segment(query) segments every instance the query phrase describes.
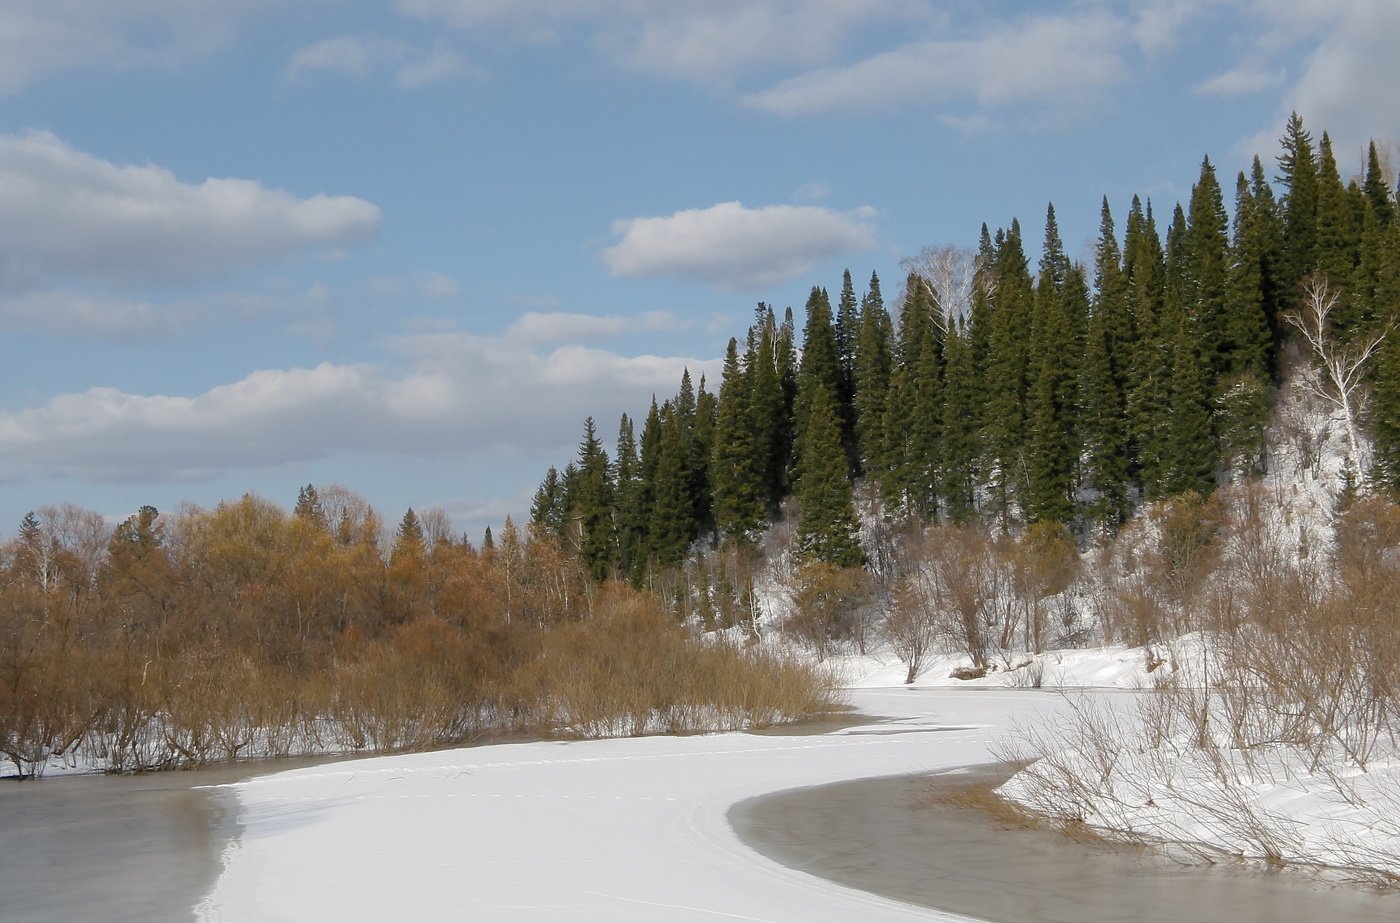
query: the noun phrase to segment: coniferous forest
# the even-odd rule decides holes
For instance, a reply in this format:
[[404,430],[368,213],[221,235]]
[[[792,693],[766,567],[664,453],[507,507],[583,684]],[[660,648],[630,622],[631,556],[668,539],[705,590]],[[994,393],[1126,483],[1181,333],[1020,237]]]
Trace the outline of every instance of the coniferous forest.
[[548,472],[535,497],[531,523],[576,551],[595,580],[616,574],[642,587],[701,547],[751,548],[795,500],[794,557],[839,568],[862,564],[854,496],[860,486],[888,519],[1012,528],[1041,523],[1064,527],[1082,546],[1111,537],[1143,504],[1186,494],[1202,495],[1263,472],[1265,423],[1285,365],[1304,353],[1320,362],[1351,427],[1370,426],[1373,459],[1351,439],[1348,481],[1400,491],[1400,336],[1384,337],[1400,308],[1400,209],[1374,143],[1359,176],[1345,178],[1326,132],[1317,140],[1294,114],[1271,170],[1258,157],[1230,183],[1206,157],[1188,200],[1165,210],[1135,196],[1125,207],[1104,200],[1092,267],[1068,257],[1051,204],[1045,217],[1038,264],[1032,265],[1020,221],[993,231],[984,223],[976,249],[929,248],[913,260],[891,309],[874,274],[860,293],[847,271],[834,302],[826,288],[812,287],[800,336],[791,314],[760,303],[744,341],[730,340],[720,383],[683,379],[676,395],[651,405],[642,424],[624,414],[611,458],[589,419],[575,462]]

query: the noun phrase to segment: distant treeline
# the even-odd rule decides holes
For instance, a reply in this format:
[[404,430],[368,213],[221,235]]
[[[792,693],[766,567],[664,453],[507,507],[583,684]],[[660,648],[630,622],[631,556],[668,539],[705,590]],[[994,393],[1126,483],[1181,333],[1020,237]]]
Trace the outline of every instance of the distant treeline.
[[[682,561],[696,542],[749,544],[791,496],[799,502],[797,557],[842,566],[861,563],[851,491],[862,480],[891,514],[928,522],[1064,523],[1081,536],[1112,535],[1142,503],[1190,492],[1207,495],[1220,484],[1262,471],[1264,428],[1291,330],[1317,319],[1323,347],[1345,360],[1375,345],[1400,308],[1400,208],[1374,142],[1362,175],[1344,183],[1327,134],[1316,145],[1296,114],[1288,123],[1272,183],[1258,157],[1235,180],[1233,221],[1213,163],[1205,158],[1188,203],[1174,207],[1162,237],[1152,204],[1133,197],[1121,242],[1106,198],[1092,268],[1067,257],[1051,205],[1038,270],[1032,275],[1018,221],[992,234],[984,224],[977,249],[928,249],[911,261],[895,324],[875,276],[859,300],[847,271],[834,311],[826,289],[812,288],[799,349],[790,308],[782,319],[761,303],[744,342],[730,341],[718,394],[684,377],[677,395],[651,407],[637,439],[634,421],[624,414],[615,453],[610,459],[589,419],[577,460],[545,476],[531,518],[576,550],[595,579],[617,572],[635,581]],[[1400,489],[1400,335],[1385,338],[1354,387],[1370,386],[1375,465],[1348,472],[1351,480]],[[1359,417],[1366,406],[1352,401],[1347,412]]]

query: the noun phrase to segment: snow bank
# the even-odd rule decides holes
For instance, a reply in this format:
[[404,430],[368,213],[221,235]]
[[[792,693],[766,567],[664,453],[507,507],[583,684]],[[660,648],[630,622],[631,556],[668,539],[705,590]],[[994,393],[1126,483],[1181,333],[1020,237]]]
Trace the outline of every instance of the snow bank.
[[861,713],[886,719],[820,735],[731,734],[506,745],[360,760],[269,776],[236,784],[244,833],[226,852],[224,874],[197,911],[204,923],[254,923],[286,921],[378,921],[401,918],[546,921],[674,921],[729,919],[803,923],[961,919],[858,892],[773,863],[741,844],[725,818],[738,801],[779,790],[846,780],[952,768],[991,760],[989,744],[1013,719],[1053,713],[1064,705],[1058,696],[1026,690],[858,689],[851,696]]

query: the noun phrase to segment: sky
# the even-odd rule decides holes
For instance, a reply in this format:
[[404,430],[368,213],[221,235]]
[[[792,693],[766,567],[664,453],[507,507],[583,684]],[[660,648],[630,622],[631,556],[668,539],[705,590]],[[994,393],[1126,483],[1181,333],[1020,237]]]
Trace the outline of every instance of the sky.
[[891,301],[902,285],[900,262],[930,245],[974,246],[984,221],[994,230],[1020,219],[1034,260],[1050,202],[1071,256],[1089,261],[1105,195],[1121,225],[1134,193],[1153,200],[1160,216],[1187,197],[1206,154],[1228,182],[1257,152],[1271,169],[1285,118],[1296,109],[1314,133],[1330,132],[1344,177],[1357,172],[1371,137],[1400,160],[1400,3],[1395,0],[1073,0],[1036,3],[888,0],[0,0],[0,533],[13,534],[27,510],[68,501],[119,521],[146,503],[165,511],[255,493],[290,507],[301,485],[339,483],[365,496],[391,524],[408,508],[443,508],[469,537],[523,515],[546,469],[574,458],[587,416],[610,443],[622,412],[643,418],[651,398],[674,395],[684,368],[716,389],[726,341],[744,335],[757,302],[800,311],[813,284],[836,293],[848,268],[861,292],[874,271]]

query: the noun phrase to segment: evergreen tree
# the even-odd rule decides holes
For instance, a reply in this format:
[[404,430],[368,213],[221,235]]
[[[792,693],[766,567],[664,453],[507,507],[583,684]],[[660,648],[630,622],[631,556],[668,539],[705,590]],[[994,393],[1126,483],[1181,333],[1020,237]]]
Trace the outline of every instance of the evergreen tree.
[[857,451],[860,469],[866,472],[876,472],[879,468],[879,459],[883,449],[883,420],[890,383],[892,324],[881,297],[878,278],[872,273],[870,288],[864,298],[860,315],[861,323],[855,374],[855,398]]
[[421,525],[413,509],[409,508],[402,519],[395,535],[395,541],[391,551],[391,564],[414,563],[421,562],[426,552],[426,541]]
[[764,460],[757,445],[755,428],[751,424],[750,389],[739,361],[736,341],[731,339],[727,348],[716,418],[713,448],[713,513],[717,529],[722,537],[733,542],[748,544],[757,539],[765,514]]
[[845,421],[841,419],[839,399],[842,389],[842,370],[828,296],[824,289],[813,287],[806,306],[806,321],[803,334],[803,346],[798,373],[798,388],[795,406],[795,437],[799,446],[803,443],[812,394],[817,386],[823,387],[832,398],[837,401],[836,410],[843,433],[846,429]]
[[855,403],[855,384],[861,326],[860,306],[855,296],[851,274],[847,269],[843,275],[843,283],[834,326],[835,337],[840,369],[840,390],[838,396],[838,405],[841,410],[841,418],[846,425],[843,435],[853,470],[858,470],[858,456],[855,430],[857,415]]
[[631,574],[634,563],[645,550],[645,518],[641,509],[642,493],[641,465],[637,450],[634,424],[625,412],[620,419],[614,473],[614,493],[616,509],[617,557],[619,567],[623,574]]
[[614,490],[608,458],[597,437],[594,420],[590,417],[585,420],[584,438],[578,450],[577,477],[572,514],[579,524],[579,554],[586,568],[595,580],[603,580],[610,571],[616,556],[615,516],[616,512]]
[[682,423],[671,400],[662,404],[659,415],[660,438],[658,444],[656,470],[653,482],[653,497],[647,529],[650,557],[662,569],[682,562],[694,536],[693,506],[689,490],[689,451]]
[[293,513],[294,518],[321,531],[329,532],[329,521],[319,497],[318,493],[313,485],[307,484],[299,490],[297,501]]
[[1199,334],[1202,349],[1215,375],[1224,372],[1229,364],[1227,332],[1227,282],[1229,262],[1228,217],[1224,206],[1222,191],[1208,157],[1203,160],[1198,181],[1192,188],[1189,218],[1181,245],[1181,274],[1179,282],[1183,306]]
[[1069,302],[1071,279],[1075,276],[1076,299],[1082,298],[1082,280],[1064,253],[1052,205],[1048,210],[1044,248],[1035,293],[1030,353],[1034,362],[1027,414],[1028,491],[1025,500],[1025,513],[1031,521],[1069,521],[1073,512],[1071,497],[1076,454],[1073,439],[1075,424],[1075,347]]
[[696,398],[696,407],[691,430],[689,475],[691,496],[693,501],[692,515],[697,536],[707,535],[713,536],[715,532],[715,521],[713,511],[713,474],[711,463],[713,457],[717,408],[717,398],[706,390],[704,377],[702,376]]
[[1301,282],[1315,268],[1317,246],[1318,168],[1311,136],[1303,127],[1302,119],[1294,112],[1289,118],[1282,141],[1283,152],[1277,159],[1279,170],[1275,180],[1287,190],[1280,202],[1283,217],[1280,277],[1280,309],[1291,309],[1297,300]]
[[[1335,287],[1344,288],[1350,280],[1355,263],[1355,240],[1352,231],[1352,217],[1347,191],[1341,180],[1328,133],[1324,132],[1319,145],[1318,185],[1316,219],[1316,254],[1313,271],[1323,273]],[[1349,306],[1344,301],[1342,314],[1347,316],[1339,317],[1337,333],[1345,338],[1352,333]]]
[[534,496],[531,509],[531,526],[562,538],[567,515],[563,485],[557,468],[551,465]]
[[1095,295],[1087,329],[1084,356],[1080,369],[1082,410],[1080,435],[1085,447],[1085,483],[1097,496],[1088,513],[1090,520],[1110,535],[1115,532],[1129,513],[1126,414],[1127,359],[1132,348],[1127,283],[1107,197],[1102,202],[1100,237],[1096,252]]
[[1373,210],[1380,227],[1384,229],[1394,220],[1395,204],[1392,198],[1392,193],[1387,184],[1381,167],[1376,144],[1374,140],[1369,143],[1367,165],[1363,191]]
[[835,400],[823,384],[817,383],[807,399],[809,415],[799,452],[800,466],[798,493],[800,512],[793,553],[799,561],[822,561],[837,567],[858,566],[863,563],[863,556],[857,539],[858,527],[844,452],[841,446]]
[[955,523],[965,523],[975,514],[974,502],[977,473],[975,467],[977,453],[975,368],[966,330],[950,322],[945,337],[945,375],[943,393],[940,491],[948,517]]
[[1026,474],[1024,460],[1026,401],[1029,384],[1029,349],[1033,299],[1032,285],[1022,245],[1019,224],[1014,219],[1008,232],[997,232],[990,274],[991,309],[988,313],[991,321],[983,376],[986,405],[984,436],[985,466],[991,514],[1005,521],[1015,504],[1022,502]]
[[942,329],[932,323],[923,328],[923,345],[918,351],[919,363],[915,376],[913,424],[910,431],[909,484],[915,508],[924,519],[934,519],[937,515],[941,459],[943,392],[943,336],[934,332]]

